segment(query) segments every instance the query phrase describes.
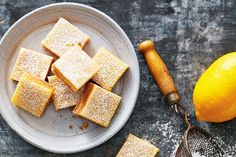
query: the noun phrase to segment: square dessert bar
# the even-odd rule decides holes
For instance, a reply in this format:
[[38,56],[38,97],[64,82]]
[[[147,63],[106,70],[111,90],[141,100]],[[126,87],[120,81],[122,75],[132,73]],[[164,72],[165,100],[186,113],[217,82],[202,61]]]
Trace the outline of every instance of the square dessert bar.
[[101,66],[101,68],[95,76],[93,76],[92,80],[96,83],[100,85],[102,87],[110,91],[112,90],[116,83],[118,81],[128,68],[129,66],[125,63],[119,59],[106,49],[103,47],[101,47],[98,51],[93,58],[94,61]]
[[66,84],[75,92],[79,90],[83,85],[91,79],[100,68],[100,66],[95,62],[78,46],[73,46],[52,65],[52,72],[55,74]]
[[16,62],[12,72],[9,79],[19,81],[22,75],[22,74],[26,72],[34,75],[38,77],[42,80],[45,80],[46,77],[51,65],[53,61],[53,57],[43,54],[27,49],[23,48],[21,48]]
[[41,80],[37,77],[31,74],[25,73],[24,73],[21,78],[13,95],[11,101],[14,105],[23,109],[29,112],[38,117],[40,117],[43,113],[47,106],[53,93],[53,87],[49,84]]
[[54,87],[53,98],[54,106],[56,111],[60,110],[61,109],[77,105],[80,101],[82,97],[85,90],[85,85],[76,92],[74,92],[61,80],[56,76],[49,76],[48,79],[49,83]]
[[121,98],[121,97],[102,88],[92,83],[88,83],[87,86],[84,96],[80,102],[80,104],[76,106],[73,112],[75,115],[80,116],[89,120],[104,127],[108,127],[113,116],[120,102]]
[[131,134],[130,134],[127,139],[118,153],[116,157],[155,157],[156,155],[159,151],[159,149],[147,141],[139,138]]
[[81,31],[75,26],[70,23],[70,22],[63,18],[60,18],[57,23],[56,23],[52,29],[47,35],[45,39],[41,42],[42,46],[44,47],[59,57],[64,53],[66,52],[69,47],[75,45],[79,45],[82,49],[89,40],[89,36]]

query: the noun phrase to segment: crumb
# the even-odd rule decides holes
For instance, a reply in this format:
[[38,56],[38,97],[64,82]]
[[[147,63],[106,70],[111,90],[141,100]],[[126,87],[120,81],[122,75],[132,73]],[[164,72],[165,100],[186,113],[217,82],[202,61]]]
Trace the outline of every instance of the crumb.
[[83,124],[79,127],[81,130],[85,129],[89,126],[87,122],[83,122]]
[[62,116],[63,115],[59,115],[60,119]]
[[83,126],[85,129],[88,127],[88,123],[86,122],[85,123],[84,121]]
[[69,125],[69,128],[72,129],[73,127],[73,125]]

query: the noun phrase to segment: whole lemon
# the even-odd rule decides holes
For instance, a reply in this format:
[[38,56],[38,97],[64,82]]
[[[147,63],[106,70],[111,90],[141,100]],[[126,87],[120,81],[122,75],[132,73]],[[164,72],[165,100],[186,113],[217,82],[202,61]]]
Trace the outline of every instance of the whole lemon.
[[198,81],[195,87],[193,95],[193,99],[195,111],[198,120],[202,121],[215,122],[222,122],[230,120],[236,117],[236,52],[232,52],[225,55],[216,60],[202,75]]

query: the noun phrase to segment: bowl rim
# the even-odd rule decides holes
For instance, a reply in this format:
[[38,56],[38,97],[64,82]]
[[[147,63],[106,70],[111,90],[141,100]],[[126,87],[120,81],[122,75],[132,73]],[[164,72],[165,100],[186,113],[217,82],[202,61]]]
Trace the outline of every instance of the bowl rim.
[[81,7],[96,13],[102,16],[121,33],[121,35],[127,42],[128,48],[133,51],[130,51],[134,57],[135,60],[134,65],[136,72],[135,71],[134,82],[133,97],[130,101],[132,105],[131,104],[130,111],[126,117],[121,119],[122,120],[121,125],[117,127],[111,132],[107,133],[105,138],[99,138],[99,142],[96,143],[92,145],[85,147],[84,146],[83,149],[78,148],[76,149],[65,150],[67,149],[60,150],[46,147],[37,143],[36,141],[32,140],[31,136],[27,134],[27,132],[11,123],[12,122],[7,119],[10,117],[6,117],[3,113],[2,108],[0,108],[0,113],[3,118],[12,129],[21,137],[26,141],[31,144],[39,148],[50,152],[59,153],[72,153],[81,152],[95,147],[102,144],[108,140],[112,137],[125,125],[133,111],[134,108],[138,97],[139,92],[140,80],[140,71],[137,56],[135,52],[134,48],[131,42],[124,31],[123,30],[114,20],[107,15],[101,11],[90,6],[83,4],[79,3],[67,2],[61,2],[59,3],[55,3],[43,6],[31,11],[23,16],[14,23],[5,33],[0,41],[0,47],[9,34],[15,26],[19,25],[22,20],[33,15],[35,13],[39,11],[55,7],[68,6],[72,6]]

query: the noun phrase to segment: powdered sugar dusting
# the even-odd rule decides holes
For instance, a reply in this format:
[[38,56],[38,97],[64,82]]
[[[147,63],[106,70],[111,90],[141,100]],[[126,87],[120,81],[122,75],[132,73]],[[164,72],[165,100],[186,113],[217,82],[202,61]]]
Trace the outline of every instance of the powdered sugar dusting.
[[25,72],[32,74],[39,77],[42,80],[44,80],[47,74],[51,64],[53,60],[53,58],[44,54],[39,53],[28,49],[22,48],[21,48],[16,62],[14,68],[10,77],[15,80],[18,81]]
[[121,97],[102,88],[94,84],[90,83],[89,84],[88,86],[93,86],[93,90],[89,93],[89,99],[85,102],[83,103],[86,103],[82,110],[79,114],[79,115],[88,119],[92,121],[105,127],[107,127],[109,124],[120,102],[121,98]]
[[137,137],[131,134],[130,134],[128,138],[117,155],[117,157],[125,157],[123,156],[130,157],[138,156],[141,157],[152,157],[156,155],[159,150],[159,149],[145,140],[140,139]]
[[101,66],[101,69],[93,76],[92,80],[98,84],[102,87],[108,90],[111,90],[114,86],[116,83],[128,68],[128,65],[113,55],[107,50],[103,47],[101,47],[98,51],[93,58],[93,59],[97,64]]
[[83,95],[85,89],[85,85],[76,92],[74,92],[61,80],[56,76],[51,76],[49,77],[48,78],[49,82],[55,89],[53,95],[53,100],[56,111],[57,110],[73,106],[78,105]]
[[33,75],[26,73],[24,73],[21,78],[19,84],[18,84],[15,92],[12,98],[12,103],[17,106],[22,108],[27,111],[38,117],[40,117],[44,111],[46,107],[53,92],[53,87],[39,79],[39,78]]
[[[216,141],[219,147],[222,148],[223,148],[224,153],[223,157],[235,157],[236,155],[236,143],[233,145],[229,145],[227,146],[222,139],[222,137],[217,136],[213,138],[217,140]],[[203,155],[202,155],[198,152],[193,152],[192,155],[194,157],[207,157]],[[176,144],[175,147],[175,149],[172,154],[171,157],[174,157],[176,152],[179,145],[180,144]],[[234,143],[233,141],[229,143]],[[231,140],[233,140],[232,138]]]
[[199,153],[198,152],[194,152],[193,154],[192,152],[192,157],[206,157],[204,156],[203,156]]
[[[74,88],[70,87],[74,90],[72,91],[75,91],[74,87],[76,90],[80,89],[85,83],[89,81],[92,77],[100,68],[100,66],[95,62],[82,50],[77,46],[73,46],[70,50],[57,60],[52,66],[53,67],[52,70],[55,74],[57,73],[54,68],[54,67],[64,75],[58,78],[65,79],[67,79],[72,85],[73,83]],[[64,77],[66,78],[61,78]]]
[[89,36],[81,31],[75,26],[70,23],[70,22],[63,18],[60,18],[53,28],[42,42],[43,46],[44,46],[51,51],[57,55],[60,56],[66,52],[68,51],[69,47],[68,45],[78,45],[82,47],[80,48],[83,48],[89,39]]
[[[162,147],[166,147],[170,145],[173,146],[172,148],[168,150],[166,149],[167,153],[166,151],[165,154],[172,154],[181,141],[182,136],[184,132],[180,131],[179,132],[177,131],[179,126],[175,126],[177,125],[172,120],[167,122],[168,121],[157,120],[156,122],[152,124],[149,128],[151,130],[157,130],[153,133],[148,133],[142,137],[150,141],[151,136],[152,138],[151,142],[154,143],[158,143],[156,142],[160,143],[155,145],[161,149],[159,150],[162,150],[161,146]],[[162,153],[161,151],[159,152]]]
[[235,141],[233,141],[235,139],[227,139],[232,141],[232,142],[229,143],[234,143],[234,145],[226,145],[224,141],[223,142],[222,137],[216,136],[215,138],[219,144],[221,148],[222,146],[224,149],[224,157],[235,157],[236,155],[236,145]]

